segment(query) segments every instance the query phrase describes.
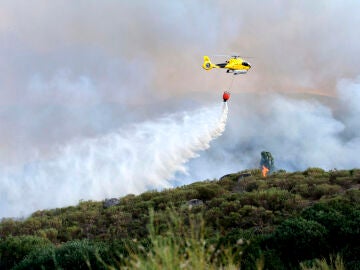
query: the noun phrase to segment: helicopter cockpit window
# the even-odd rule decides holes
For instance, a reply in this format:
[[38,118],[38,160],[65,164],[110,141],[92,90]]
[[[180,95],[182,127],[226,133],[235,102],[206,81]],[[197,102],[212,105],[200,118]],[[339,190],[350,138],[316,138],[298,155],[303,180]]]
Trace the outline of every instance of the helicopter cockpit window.
[[251,66],[246,62],[242,62],[242,65],[245,66]]

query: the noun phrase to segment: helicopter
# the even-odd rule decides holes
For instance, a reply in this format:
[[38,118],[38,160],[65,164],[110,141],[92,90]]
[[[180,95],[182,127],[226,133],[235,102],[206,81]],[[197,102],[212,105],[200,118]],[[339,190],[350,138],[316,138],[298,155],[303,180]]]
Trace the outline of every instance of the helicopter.
[[240,56],[236,55],[231,55],[229,59],[224,62],[226,63],[214,64],[212,63],[209,57],[210,56],[204,56],[204,62],[202,66],[205,70],[210,70],[214,68],[223,68],[227,69],[226,73],[232,73],[233,75],[246,74],[247,72],[251,67],[251,65],[247,62],[243,60]]

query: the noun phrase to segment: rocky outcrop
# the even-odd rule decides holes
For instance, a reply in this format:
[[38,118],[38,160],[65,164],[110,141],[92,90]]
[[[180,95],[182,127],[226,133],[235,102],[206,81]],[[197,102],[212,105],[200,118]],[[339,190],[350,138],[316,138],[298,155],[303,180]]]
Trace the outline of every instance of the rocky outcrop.
[[118,205],[120,202],[120,200],[116,198],[113,198],[109,199],[105,199],[104,203],[103,201],[103,206],[105,209],[110,207],[113,206]]
[[192,207],[199,206],[203,205],[203,201],[199,199],[192,199],[188,201],[188,205],[191,210]]

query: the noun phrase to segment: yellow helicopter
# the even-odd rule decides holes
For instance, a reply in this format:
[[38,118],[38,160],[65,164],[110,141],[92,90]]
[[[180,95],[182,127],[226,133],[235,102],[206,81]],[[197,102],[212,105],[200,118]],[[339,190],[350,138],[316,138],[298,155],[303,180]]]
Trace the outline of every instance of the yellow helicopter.
[[241,57],[236,55],[232,55],[225,63],[215,64],[212,63],[209,57],[210,56],[204,56],[204,62],[202,66],[205,70],[210,70],[214,68],[223,68],[227,69],[226,73],[231,73],[235,75],[242,74],[246,74],[247,72],[251,67],[251,66],[248,62],[244,61]]

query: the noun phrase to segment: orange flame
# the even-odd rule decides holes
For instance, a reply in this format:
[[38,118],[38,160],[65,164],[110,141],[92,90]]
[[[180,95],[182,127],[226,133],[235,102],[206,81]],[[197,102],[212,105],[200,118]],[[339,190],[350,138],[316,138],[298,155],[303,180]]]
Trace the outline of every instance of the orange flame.
[[262,169],[262,176],[265,177],[266,177],[268,172],[269,172],[269,169],[265,166],[263,164]]

